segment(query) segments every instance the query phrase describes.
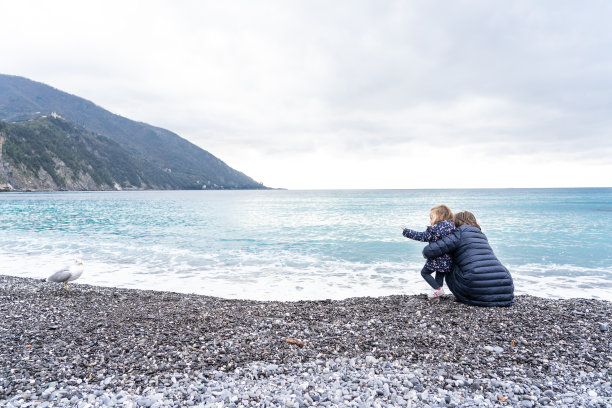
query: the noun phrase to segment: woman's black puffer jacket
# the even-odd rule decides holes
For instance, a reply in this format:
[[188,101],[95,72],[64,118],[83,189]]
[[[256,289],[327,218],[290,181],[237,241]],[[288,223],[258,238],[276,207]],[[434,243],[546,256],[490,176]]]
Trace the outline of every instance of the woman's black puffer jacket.
[[452,233],[426,246],[423,251],[423,255],[427,258],[434,258],[446,254],[452,255],[453,267],[450,273],[445,274],[447,285],[458,301],[471,305],[492,307],[497,306],[503,307],[514,305],[514,287],[512,278],[508,270],[502,265],[493,252],[484,233],[476,227],[469,225],[462,225]]

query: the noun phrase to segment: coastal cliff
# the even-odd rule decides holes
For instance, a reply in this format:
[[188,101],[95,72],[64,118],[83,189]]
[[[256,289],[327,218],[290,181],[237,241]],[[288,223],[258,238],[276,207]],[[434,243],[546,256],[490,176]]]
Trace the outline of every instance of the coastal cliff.
[[[116,115],[82,98],[25,78],[0,74],[0,127],[0,131],[4,136],[0,166],[0,190],[91,190],[146,189],[267,189],[263,184],[232,168],[215,156],[171,131]],[[38,141],[39,137],[55,141],[49,144]],[[74,158],[68,151],[76,152]],[[52,143],[59,143],[57,149]]]
[[173,187],[168,174],[138,159],[109,139],[89,131],[56,115],[52,115],[17,123],[0,124],[0,187],[2,191],[112,190],[135,189],[167,189]]
[[0,132],[0,191],[8,191],[12,190],[12,186],[4,175],[5,171],[5,167],[3,163],[2,156],[2,151],[5,138],[4,134]]

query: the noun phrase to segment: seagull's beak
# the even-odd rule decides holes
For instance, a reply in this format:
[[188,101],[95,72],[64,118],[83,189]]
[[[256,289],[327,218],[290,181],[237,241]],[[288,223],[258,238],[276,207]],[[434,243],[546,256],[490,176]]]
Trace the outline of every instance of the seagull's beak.
[[79,262],[80,265],[83,265],[83,262]]

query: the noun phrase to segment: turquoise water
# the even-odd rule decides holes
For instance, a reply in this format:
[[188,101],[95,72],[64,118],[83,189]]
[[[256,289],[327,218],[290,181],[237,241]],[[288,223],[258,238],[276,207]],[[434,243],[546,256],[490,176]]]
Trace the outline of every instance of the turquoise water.
[[580,297],[612,299],[612,189],[420,190],[314,191],[175,191],[105,192],[0,193],[0,274],[42,278],[75,258],[81,258],[86,265],[85,274],[78,282],[109,286],[188,292],[232,298],[271,300],[317,299],[423,293],[429,290],[419,274],[424,261],[421,255],[423,244],[405,239],[401,234],[402,226],[424,231],[429,221],[429,209],[436,204],[447,203],[454,211],[469,210],[476,215],[497,256],[510,270],[515,280],[516,292],[549,297]]

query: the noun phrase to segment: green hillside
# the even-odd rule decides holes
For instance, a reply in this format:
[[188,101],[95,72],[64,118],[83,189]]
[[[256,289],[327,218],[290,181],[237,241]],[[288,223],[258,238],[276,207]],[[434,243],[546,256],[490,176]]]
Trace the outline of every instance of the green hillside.
[[[170,189],[201,189],[204,184],[209,188],[240,189],[256,189],[265,187],[244,174],[228,166],[218,158],[170,131],[139,122],[133,121],[107,111],[91,102],[79,97],[65,93],[49,86],[17,76],[0,75],[0,120],[7,122],[21,121],[55,112],[65,118],[115,142],[129,154],[131,159],[139,163],[144,163],[151,180],[155,180]],[[161,172],[167,175],[166,179],[160,176]]]
[[61,118],[50,116],[23,122],[9,123],[0,123],[0,136],[3,140],[0,173],[0,180],[19,190],[27,189],[66,190],[143,189],[147,188],[164,189],[171,187],[171,175],[133,156],[117,143],[107,138]]

